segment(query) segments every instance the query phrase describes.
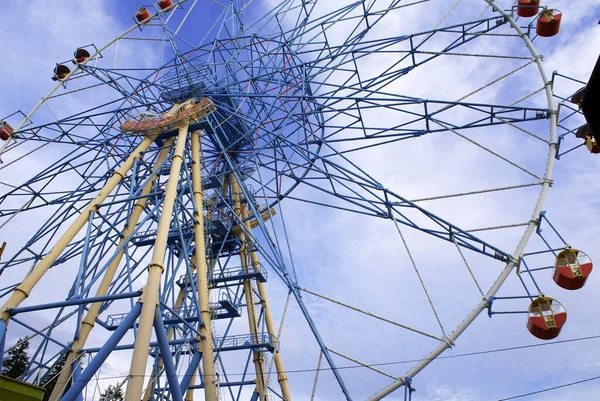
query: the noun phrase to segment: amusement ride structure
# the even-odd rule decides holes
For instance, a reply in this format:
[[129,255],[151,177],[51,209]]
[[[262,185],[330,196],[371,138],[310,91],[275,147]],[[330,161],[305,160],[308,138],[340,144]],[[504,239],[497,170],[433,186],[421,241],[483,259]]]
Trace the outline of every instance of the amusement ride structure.
[[[482,312],[501,313],[503,299],[524,302],[528,330],[541,340],[555,338],[567,319],[564,307],[542,290],[536,277],[544,274],[564,289],[581,289],[593,267],[586,253],[569,247],[541,209],[552,181],[553,164],[576,134],[594,154],[598,152],[593,128],[582,126],[591,91],[558,99],[534,44],[558,33],[562,14],[534,1],[469,1],[468,7],[444,5],[442,14],[431,13],[425,28],[411,24],[410,13],[430,10],[429,1],[318,2],[313,0],[255,1],[164,1],[138,9],[131,27],[104,46],[87,45],[77,48],[71,61],[57,62],[53,77],[57,85],[31,112],[6,115],[0,128],[3,188],[0,200],[0,233],[21,228],[2,250],[0,339],[7,350],[12,329],[27,335],[34,347],[22,381],[43,387],[52,382],[50,401],[90,399],[105,361],[119,357],[125,400],[293,400],[295,387],[285,370],[295,362],[287,358],[282,326],[291,303],[305,326],[319,361],[311,397],[319,384],[327,389],[323,399],[380,399],[400,389],[409,400],[413,377],[445,351]],[[281,209],[287,201],[376,222],[392,229],[394,248],[405,252],[403,277],[422,294],[414,315],[430,314],[433,324],[399,322],[330,296],[315,267],[304,282],[300,265],[295,266],[288,234],[304,224]],[[365,356],[337,349],[328,322],[315,300],[333,305],[402,331],[421,353],[417,363],[402,374],[390,374],[362,361]],[[476,294],[463,312],[446,309],[428,280],[417,245],[448,256],[446,264],[467,276]],[[439,166],[427,172],[427,153],[443,148],[462,169],[456,181],[445,181]],[[455,59],[457,71],[474,64],[459,97],[445,94],[455,79],[440,71],[443,65],[451,69]],[[400,152],[395,167],[377,178],[365,165],[378,167],[376,153],[385,148]],[[352,362],[378,376],[376,380],[348,379],[338,367],[341,361]],[[497,297],[500,288],[515,272],[523,286],[517,296]],[[526,244],[538,233],[547,247],[526,252]],[[416,197],[428,178],[435,182],[433,193]],[[465,219],[465,209],[488,211],[473,221]],[[327,383],[317,383],[320,370],[327,371]],[[534,267],[534,257],[543,257],[546,267]],[[568,110],[568,119],[559,119],[558,106]],[[470,156],[457,152],[463,146],[475,152]],[[511,198],[515,210],[500,208]],[[477,183],[483,167],[489,179]],[[307,236],[317,227],[300,229]],[[319,259],[319,249],[306,258]],[[393,174],[406,174],[407,182]]]

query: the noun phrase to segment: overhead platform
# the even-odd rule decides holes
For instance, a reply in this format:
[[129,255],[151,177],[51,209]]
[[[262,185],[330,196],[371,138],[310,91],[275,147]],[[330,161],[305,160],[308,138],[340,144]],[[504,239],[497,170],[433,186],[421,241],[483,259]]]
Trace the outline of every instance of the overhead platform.
[[262,334],[246,334],[215,338],[215,344],[217,344],[214,350],[218,352],[227,351],[238,350],[242,349],[267,350],[270,352],[274,352],[276,343],[276,338],[268,333]]

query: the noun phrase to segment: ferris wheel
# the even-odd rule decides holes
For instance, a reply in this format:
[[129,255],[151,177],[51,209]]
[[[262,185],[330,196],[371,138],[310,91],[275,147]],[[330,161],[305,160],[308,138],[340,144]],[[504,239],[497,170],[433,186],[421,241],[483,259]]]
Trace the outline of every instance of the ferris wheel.
[[[50,389],[50,400],[96,399],[98,382],[109,379],[123,387],[126,400],[205,400],[380,399],[395,392],[410,400],[414,377],[449,348],[459,345],[458,337],[483,313],[501,313],[502,299],[522,301],[529,332],[540,339],[556,338],[567,317],[564,309],[534,278],[544,273],[524,262],[540,256],[554,269],[547,277],[564,289],[581,289],[593,267],[585,252],[569,247],[558,232],[543,251],[525,249],[544,223],[552,227],[542,209],[552,182],[559,126],[551,79],[534,44],[558,33],[562,14],[534,1],[398,1],[321,2],[308,0],[256,1],[165,0],[132,11],[131,27],[104,45],[81,44],[68,59],[57,62],[51,77],[57,84],[29,113],[8,114],[0,126],[2,190],[0,198],[0,233],[8,244],[0,262],[2,316],[0,338],[5,342],[13,330],[28,337],[35,350],[21,380]],[[411,367],[387,371],[371,362],[373,355],[415,359]],[[497,292],[514,275],[521,288],[502,298]],[[309,377],[289,375],[307,368],[316,364]]]

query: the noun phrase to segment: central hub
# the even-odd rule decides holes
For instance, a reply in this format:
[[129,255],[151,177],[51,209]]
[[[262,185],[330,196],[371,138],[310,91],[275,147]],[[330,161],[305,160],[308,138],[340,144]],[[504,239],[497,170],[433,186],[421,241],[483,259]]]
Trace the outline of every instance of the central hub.
[[182,127],[189,126],[200,121],[216,110],[215,106],[211,100],[207,98],[203,98],[198,101],[191,99],[179,104],[174,105],[169,111],[160,114],[148,113],[139,114],[136,118],[128,119],[122,124],[120,128],[123,133],[134,135],[145,135],[156,136],[177,130]]

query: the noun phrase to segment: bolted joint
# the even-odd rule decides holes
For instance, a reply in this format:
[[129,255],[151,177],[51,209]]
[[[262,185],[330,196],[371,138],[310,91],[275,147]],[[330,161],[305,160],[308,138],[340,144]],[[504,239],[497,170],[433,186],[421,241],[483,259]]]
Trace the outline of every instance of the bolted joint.
[[[145,301],[145,296],[146,292],[145,291],[145,287],[140,290],[142,293],[139,299],[138,300],[139,303],[143,304]],[[158,307],[160,306],[160,302],[158,298],[156,301],[156,306]]]

